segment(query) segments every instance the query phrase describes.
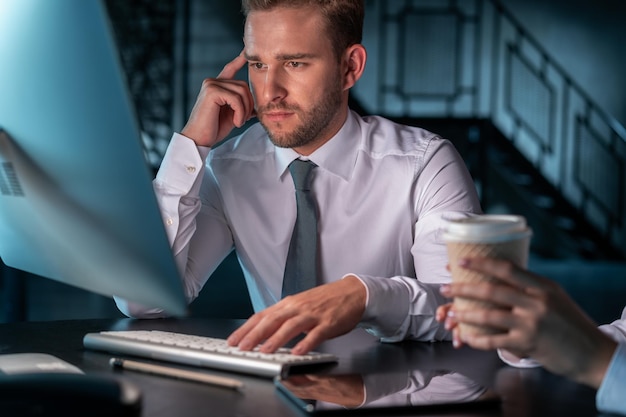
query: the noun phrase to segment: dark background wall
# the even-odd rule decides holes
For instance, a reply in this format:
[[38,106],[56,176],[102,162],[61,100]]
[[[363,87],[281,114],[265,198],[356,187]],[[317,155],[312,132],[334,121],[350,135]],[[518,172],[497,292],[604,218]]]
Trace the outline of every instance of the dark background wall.
[[626,121],[626,58],[624,46],[626,42],[626,2],[619,0],[552,0],[548,1],[532,0],[506,0],[502,2],[519,19],[550,53],[597,102],[624,125]]

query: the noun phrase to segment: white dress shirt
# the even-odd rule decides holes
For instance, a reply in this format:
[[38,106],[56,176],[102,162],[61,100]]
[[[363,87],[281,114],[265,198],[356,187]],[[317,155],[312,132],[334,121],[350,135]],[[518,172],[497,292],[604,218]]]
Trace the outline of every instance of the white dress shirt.
[[596,396],[596,405],[599,411],[610,413],[617,413],[626,415],[626,401],[624,401],[624,394],[626,391],[626,344],[622,343],[618,346],[612,358],[611,362]]
[[[435,319],[435,309],[446,300],[439,295],[439,284],[450,282],[446,250],[441,234],[446,219],[481,212],[473,182],[462,160],[450,142],[422,129],[400,125],[380,117],[361,117],[351,112],[335,137],[307,157],[318,166],[313,172],[312,187],[319,214],[319,283],[333,282],[349,274],[355,274],[367,288],[366,309],[360,325],[377,336],[389,341],[411,338],[422,340],[439,340],[450,336]],[[242,268],[255,312],[279,302],[286,258],[296,215],[294,186],[287,168],[290,162],[300,156],[291,149],[274,147],[261,125],[257,123],[242,134],[213,149],[197,147],[193,141],[179,134],[174,134],[154,183],[163,218],[189,301],[196,297],[209,277],[231,250],[235,250]],[[159,312],[118,300],[118,305],[123,312],[134,317],[153,316]]]
[[393,373],[383,373],[364,376],[365,399],[362,406],[367,404],[371,406],[376,405],[381,407],[391,404],[403,404],[407,406],[411,405],[448,404],[474,401],[487,392],[487,388],[459,373],[440,370],[413,370],[403,373],[399,372]]
[[626,308],[623,309],[621,319],[615,321],[611,324],[600,326],[600,329],[614,339],[619,344],[612,358],[611,362],[596,396],[596,403],[598,410],[603,412],[616,413],[626,415],[626,401],[624,401],[624,393],[626,393]]
[[617,342],[622,344],[626,344],[626,306],[623,311],[620,319],[616,320],[610,324],[600,325],[599,329],[608,335]]

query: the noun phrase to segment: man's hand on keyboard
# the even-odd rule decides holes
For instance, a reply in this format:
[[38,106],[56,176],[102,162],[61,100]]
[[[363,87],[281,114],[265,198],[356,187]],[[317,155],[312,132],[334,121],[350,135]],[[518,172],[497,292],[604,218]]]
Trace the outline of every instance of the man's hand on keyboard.
[[325,340],[342,335],[354,329],[361,319],[365,309],[366,297],[366,288],[358,278],[349,276],[336,282],[319,286],[295,295],[287,297],[276,304],[252,316],[238,329],[229,336],[228,341],[230,345],[237,346],[242,350],[250,350],[262,343],[260,350],[267,353],[273,352],[301,333],[306,333],[305,337],[293,347],[292,354],[304,354],[312,350]]

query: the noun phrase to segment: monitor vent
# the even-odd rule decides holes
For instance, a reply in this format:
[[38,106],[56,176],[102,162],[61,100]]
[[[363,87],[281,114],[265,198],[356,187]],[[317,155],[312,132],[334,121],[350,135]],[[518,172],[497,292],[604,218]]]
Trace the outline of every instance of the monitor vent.
[[0,177],[0,192],[2,195],[15,196],[24,196],[24,193],[18,178],[16,170],[11,162],[4,162],[1,164]]

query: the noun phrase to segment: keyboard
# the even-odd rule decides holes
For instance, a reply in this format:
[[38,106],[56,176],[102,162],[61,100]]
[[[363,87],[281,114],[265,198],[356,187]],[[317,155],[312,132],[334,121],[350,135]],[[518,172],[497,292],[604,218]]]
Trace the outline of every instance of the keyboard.
[[279,377],[283,378],[299,369],[309,369],[311,365],[322,365],[339,361],[336,356],[328,353],[310,352],[305,355],[292,355],[289,348],[281,348],[275,352],[270,354],[259,352],[257,347],[254,351],[242,351],[235,347],[229,346],[225,339],[154,330],[124,330],[122,331],[106,331],[86,334],[83,339],[83,344],[85,348],[93,350],[104,351],[116,354],[124,354],[194,366],[212,368],[227,371],[243,373],[270,378]]

